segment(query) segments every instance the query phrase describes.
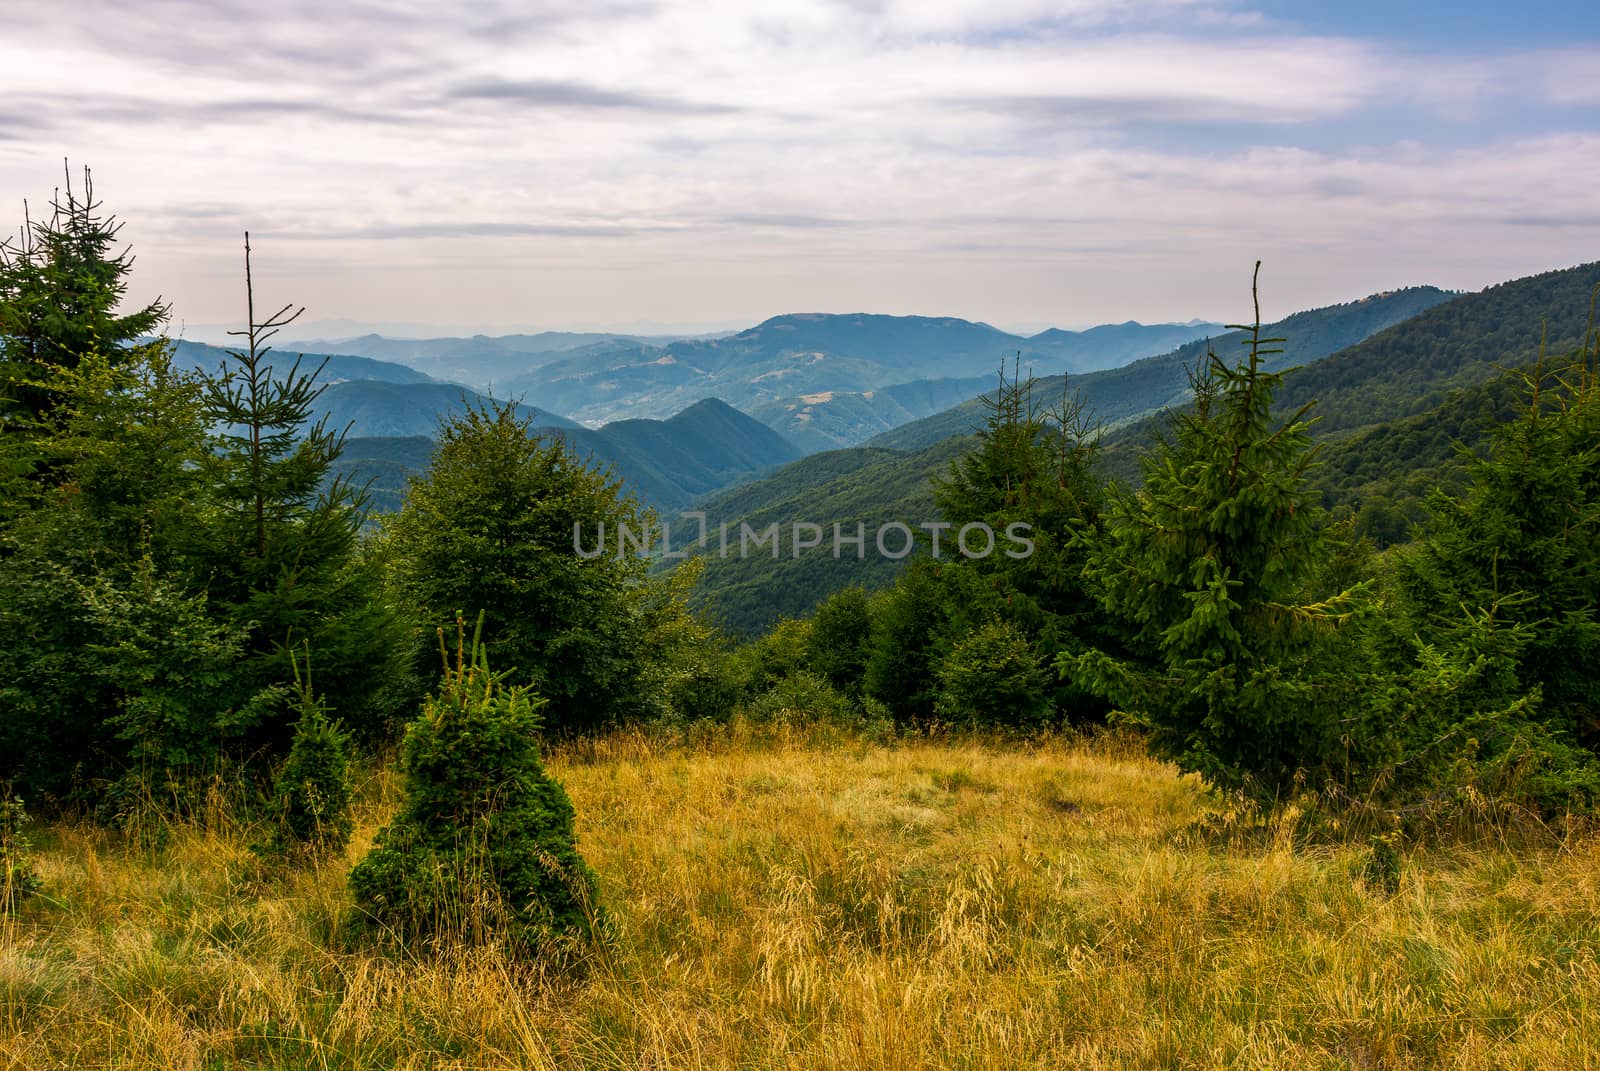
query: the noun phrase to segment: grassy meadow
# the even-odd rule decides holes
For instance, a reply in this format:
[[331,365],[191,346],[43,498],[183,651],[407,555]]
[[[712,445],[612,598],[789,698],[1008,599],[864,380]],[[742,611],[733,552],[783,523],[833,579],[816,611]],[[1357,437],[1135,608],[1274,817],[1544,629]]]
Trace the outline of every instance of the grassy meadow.
[[581,848],[599,876],[613,936],[578,969],[540,972],[479,946],[446,956],[385,955],[344,943],[345,872],[398,803],[394,775],[373,769],[362,788],[356,839],[344,858],[297,870],[265,868],[248,847],[262,832],[237,822],[221,797],[147,848],[88,824],[34,829],[45,894],[0,923],[0,1068],[1145,1068],[1580,1068],[1600,1064],[1600,838],[1581,832],[1514,830],[1492,820],[1447,845],[1402,849],[1399,888],[1392,894],[1362,881],[1366,840],[1300,836],[1293,816],[1243,835],[1217,834],[1219,804],[1126,741],[1058,738],[1028,744],[934,739],[882,743],[822,732],[755,741],[733,732],[692,744],[637,735],[607,737],[548,757],[577,807]]

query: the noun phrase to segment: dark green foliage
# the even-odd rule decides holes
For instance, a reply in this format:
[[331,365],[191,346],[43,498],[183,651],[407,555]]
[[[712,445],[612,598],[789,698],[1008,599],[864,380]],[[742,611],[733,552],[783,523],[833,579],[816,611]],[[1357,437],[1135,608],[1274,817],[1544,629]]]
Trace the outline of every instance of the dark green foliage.
[[0,785],[0,916],[15,912],[22,902],[38,892],[43,883],[34,865],[31,842],[25,831],[30,819],[24,808],[22,799],[12,794],[9,786]]
[[1049,722],[1052,709],[1049,694],[1051,681],[1043,669],[1044,661],[1018,626],[997,618],[957,641],[937,665],[935,710],[942,720],[979,726],[993,725],[1024,729],[1041,728]]
[[[426,634],[465,606],[482,609],[514,681],[535,686],[548,703],[544,717],[551,730],[562,733],[592,729],[654,711],[640,686],[647,653],[647,624],[643,608],[650,595],[641,558],[617,555],[619,524],[641,533],[647,520],[613,480],[574,457],[559,440],[540,435],[507,404],[490,409],[470,409],[441,427],[439,446],[425,478],[414,482],[403,511],[384,520],[385,550],[397,599],[409,608]],[[575,525],[586,548],[593,548],[603,525],[609,552],[582,558],[573,545]]]
[[541,767],[538,745],[542,700],[526,687],[507,683],[504,673],[490,673],[477,633],[468,648],[459,621],[454,665],[448,665],[438,694],[428,699],[420,716],[409,726],[401,749],[406,799],[398,816],[379,833],[369,854],[351,870],[349,881],[358,906],[381,932],[404,941],[504,943],[517,950],[538,953],[557,937],[591,935],[599,909],[594,877],[574,846],[573,809],[565,791]]
[[870,647],[872,620],[867,593],[861,586],[850,586],[830,596],[821,603],[812,618],[810,632],[805,650],[807,665],[841,693],[854,694],[860,691]]
[[1507,640],[1481,656],[1494,680],[1485,701],[1518,713],[1471,729],[1482,763],[1519,766],[1524,796],[1546,810],[1600,801],[1600,769],[1593,756],[1600,748],[1600,456],[1600,388],[1596,384],[1593,352],[1585,351],[1551,371],[1538,368],[1525,372],[1522,411],[1495,431],[1487,456],[1465,459],[1472,483],[1461,497],[1436,496],[1432,503],[1434,521],[1428,537],[1396,560],[1396,582],[1400,597],[1396,627],[1446,652],[1468,646],[1461,639],[1491,625]]
[[343,850],[354,830],[350,810],[353,793],[350,771],[350,742],[336,722],[328,717],[324,702],[315,695],[311,679],[310,653],[308,648],[303,670],[297,659],[294,664],[296,702],[299,712],[289,753],[275,780],[275,795],[281,845],[286,848],[318,852]]
[[[1047,407],[1035,393],[1035,380],[1006,375],[1002,367],[999,388],[986,403],[990,414],[975,449],[954,460],[946,477],[935,481],[935,498],[944,520],[951,525],[946,541],[955,542],[966,525],[979,523],[995,533],[1024,532],[1030,546],[1024,552],[1009,541],[985,557],[957,557],[945,573],[954,619],[978,617],[980,605],[1017,626],[1045,659],[1093,643],[1103,647],[1113,644],[1095,597],[1086,589],[1083,570],[1087,549],[1098,539],[1105,493],[1092,469],[1098,436],[1085,417],[1083,402],[1063,388],[1058,406]],[[1104,703],[1076,687],[1055,683],[1047,706],[1058,706],[1073,720],[1098,720],[1105,715]],[[949,582],[965,581],[959,594]]]
[[934,671],[948,644],[944,593],[940,585],[941,565],[926,558],[913,563],[884,597],[874,617],[871,645],[864,675],[864,693],[884,705],[898,729],[926,722],[934,713],[935,684]]
[[[207,763],[239,727],[216,701],[229,690],[241,638],[209,613],[204,595],[190,594],[170,572],[162,572],[149,557],[122,566],[114,561],[102,565],[72,542],[72,533],[29,528],[29,539],[0,561],[0,625],[12,641],[0,646],[0,752],[6,756],[4,771],[37,796],[59,799],[91,789],[94,782],[132,774],[149,789],[167,781],[169,774]],[[247,720],[254,712],[246,708],[234,712]]]
[[1106,537],[1089,562],[1106,608],[1123,627],[1127,654],[1093,650],[1060,658],[1062,674],[1113,702],[1134,722],[1149,730],[1152,749],[1217,786],[1248,790],[1268,801],[1291,789],[1301,771],[1325,777],[1341,756],[1339,717],[1349,676],[1330,664],[1321,638],[1357,605],[1352,592],[1308,603],[1304,587],[1321,555],[1318,516],[1303,476],[1312,459],[1307,426],[1299,413],[1279,425],[1271,419],[1272,398],[1283,376],[1261,367],[1267,346],[1258,321],[1248,332],[1248,355],[1238,366],[1212,354],[1194,378],[1195,406],[1175,417],[1172,440],[1160,443],[1145,464],[1144,488],[1115,498]]
[[1327,508],[1353,516],[1357,531],[1383,548],[1411,541],[1414,531],[1429,521],[1428,500],[1437,489],[1456,496],[1465,491],[1471,477],[1463,451],[1482,456],[1496,427],[1515,418],[1518,407],[1518,376],[1510,374],[1451,393],[1438,408],[1428,413],[1394,420],[1328,441],[1319,459],[1323,462],[1310,478]]

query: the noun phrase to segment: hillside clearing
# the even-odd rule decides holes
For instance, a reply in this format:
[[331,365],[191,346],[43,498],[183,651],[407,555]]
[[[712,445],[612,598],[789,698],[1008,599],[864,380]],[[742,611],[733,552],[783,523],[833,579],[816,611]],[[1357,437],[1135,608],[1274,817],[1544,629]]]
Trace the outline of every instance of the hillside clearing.
[[1592,1066],[1600,1056],[1600,839],[1579,836],[1535,850],[1492,843],[1404,853],[1399,892],[1391,898],[1362,884],[1363,846],[1296,847],[1287,832],[1231,846],[1193,832],[1208,803],[1194,782],[1118,743],[1058,739],[1031,746],[914,741],[891,747],[852,738],[683,748],[628,734],[550,756],[578,811],[581,848],[599,875],[616,937],[584,975],[542,978],[482,949],[447,959],[391,959],[342,946],[334,935],[349,906],[343,874],[395,806],[393,777],[376,773],[365,786],[356,841],[340,863],[275,878],[247,850],[252,837],[219,802],[147,851],[87,825],[38,830],[46,896],[0,926],[0,1067],[330,1068],[427,1067],[1357,1067],[1543,1068]]

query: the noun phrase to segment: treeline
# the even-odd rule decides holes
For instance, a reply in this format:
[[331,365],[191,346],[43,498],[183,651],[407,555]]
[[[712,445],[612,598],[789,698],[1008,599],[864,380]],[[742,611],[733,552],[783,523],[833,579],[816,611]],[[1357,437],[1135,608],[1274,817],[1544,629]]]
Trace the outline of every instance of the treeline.
[[[108,820],[182,797],[196,779],[227,771],[263,780],[295,764],[313,767],[347,738],[377,748],[405,733],[405,762],[419,800],[469,765],[482,782],[503,766],[537,768],[511,741],[644,722],[678,725],[822,717],[888,733],[943,725],[1030,731],[1111,720],[1137,726],[1155,751],[1216,785],[1267,803],[1300,791],[1386,804],[1488,793],[1547,811],[1592,808],[1600,789],[1600,546],[1600,401],[1593,334],[1511,382],[1480,455],[1464,458],[1460,494],[1434,496],[1416,541],[1385,553],[1323,509],[1307,409],[1281,417],[1284,379],[1256,322],[1237,353],[1209,354],[1192,375],[1194,404],[1176,413],[1145,452],[1139,489],[1103,482],[1082,402],[1003,375],[974,446],[950,460],[930,496],[950,528],[1032,526],[1032,554],[917,559],[883,592],[848,588],[749,644],[732,644],[687,609],[698,562],[663,575],[635,556],[578,554],[573,535],[651,520],[617,484],[507,406],[472,409],[443,424],[428,470],[372,532],[361,490],[329,476],[344,444],[338,430],[307,423],[318,375],[269,351],[271,333],[296,315],[289,307],[247,323],[227,373],[214,377],[174,369],[166,342],[143,341],[162,323],[164,305],[118,314],[131,259],[115,252],[116,224],[70,190],[0,260],[0,630],[0,778],[40,805],[92,809]],[[417,811],[367,872],[375,904],[452,823]],[[570,804],[530,772],[531,808],[570,830]],[[462,623],[477,620],[483,642],[466,645]]]

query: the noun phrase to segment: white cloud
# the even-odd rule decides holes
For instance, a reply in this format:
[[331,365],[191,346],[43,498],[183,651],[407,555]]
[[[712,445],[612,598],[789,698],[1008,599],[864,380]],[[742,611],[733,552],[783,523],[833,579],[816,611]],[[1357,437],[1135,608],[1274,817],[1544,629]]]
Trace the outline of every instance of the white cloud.
[[[1416,273],[1381,285],[1440,279],[1443,265],[1485,283],[1519,265],[1578,256],[1600,204],[1576,175],[1595,173],[1596,138],[1580,133],[1517,140],[1470,127],[1489,102],[1526,97],[1568,105],[1600,99],[1600,75],[1588,53],[1410,56],[1380,42],[1292,34],[1234,3],[1004,0],[790,0],[757,6],[731,0],[586,6],[479,3],[441,14],[432,5],[204,4],[171,0],[138,9],[92,1],[26,9],[0,50],[0,193],[12,202],[47,192],[64,154],[93,166],[141,255],[137,285],[164,292],[195,320],[221,319],[234,305],[237,233],[247,225],[260,235],[261,260],[320,315],[492,322],[725,319],[830,303],[1046,320],[1066,293],[1097,304],[1061,319],[1212,315],[1237,281],[1214,287],[1194,265],[1261,255],[1306,267],[1296,295],[1333,300],[1359,271]],[[1395,109],[1458,132],[1449,148],[1374,135],[1361,151],[1320,145],[1313,133],[1339,123],[1352,131]]]

